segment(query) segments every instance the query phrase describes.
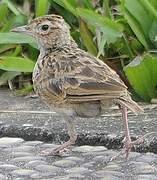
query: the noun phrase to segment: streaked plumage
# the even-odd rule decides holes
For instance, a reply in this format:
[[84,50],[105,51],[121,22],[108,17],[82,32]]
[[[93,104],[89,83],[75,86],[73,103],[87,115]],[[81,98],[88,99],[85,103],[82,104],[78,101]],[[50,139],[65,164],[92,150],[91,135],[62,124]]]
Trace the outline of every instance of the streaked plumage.
[[[23,32],[34,36],[37,40],[40,50],[40,54],[34,69],[33,78],[34,87],[37,93],[46,104],[60,112],[67,115],[67,122],[69,134],[71,139],[76,140],[76,136],[74,130],[72,117],[77,115],[83,117],[91,117],[100,115],[104,105],[108,102],[112,104],[114,103],[120,105],[123,110],[123,118],[127,108],[136,113],[142,112],[142,109],[131,99],[126,86],[114,70],[113,70],[103,62],[83,50],[79,49],[76,43],[75,43],[70,35],[69,29],[62,17],[55,15],[49,15],[32,20],[27,26],[23,27],[23,31],[18,28],[14,29],[15,32]],[[128,129],[129,128],[125,127],[126,133],[126,142],[125,146],[127,155],[131,148],[131,141]],[[60,146],[55,152],[57,152],[75,141],[67,141],[69,142]],[[124,120],[127,124],[127,120],[125,117]]]

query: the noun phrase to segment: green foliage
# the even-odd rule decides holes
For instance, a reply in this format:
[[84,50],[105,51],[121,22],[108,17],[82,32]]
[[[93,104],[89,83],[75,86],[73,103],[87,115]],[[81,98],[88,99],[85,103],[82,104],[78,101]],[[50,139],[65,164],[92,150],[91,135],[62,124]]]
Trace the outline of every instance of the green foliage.
[[96,45],[93,41],[93,38],[91,33],[89,29],[88,28],[87,24],[83,21],[80,19],[79,24],[80,34],[82,38],[83,42],[87,49],[90,53],[96,56],[97,54],[97,49]]
[[36,8],[36,12],[35,10],[36,14],[36,17],[45,15],[46,14],[47,14],[49,6],[48,0],[36,0],[35,2]]
[[[132,87],[140,97],[146,101],[150,101],[152,98],[157,97],[156,89],[157,83],[156,65],[157,57],[149,52],[157,48],[157,0],[120,0],[116,1],[104,0],[99,1],[95,4],[93,0],[32,0],[34,1],[25,0],[19,2],[15,0],[2,0],[0,3],[0,81],[0,85],[16,77],[25,77],[30,76],[39,53],[36,43],[34,39],[26,35],[9,32],[13,27],[24,25],[33,18],[51,13],[56,13],[62,16],[71,27],[71,34],[77,43],[79,47],[86,50],[104,61],[121,74],[125,73]],[[33,83],[30,81],[27,83],[22,85],[24,89],[19,92],[27,92],[28,88],[30,91]]]
[[35,64],[33,61],[27,58],[16,57],[10,56],[2,56],[4,57],[0,57],[0,69],[8,71],[23,72],[32,72]]
[[105,49],[103,49],[106,43],[111,44],[109,43],[114,43],[118,38],[122,37],[122,31],[119,25],[114,21],[106,17],[103,17],[103,16],[96,13],[92,10],[90,10],[82,8],[77,8],[77,14],[84,20],[89,24],[93,25],[98,32],[99,34],[99,40],[97,35],[98,42],[98,47],[99,51],[97,56],[99,57],[102,53],[102,55],[104,54],[103,51]]
[[32,37],[22,34],[21,34],[10,32],[6,33],[0,33],[0,44],[29,44],[34,47],[37,48],[37,46],[36,42]]
[[143,99],[146,101],[150,101],[153,98],[157,97],[157,56],[153,56],[149,54],[147,54],[143,56],[138,56],[130,63],[124,68],[124,70],[131,84],[135,90],[141,97]]
[[12,71],[7,71],[3,73],[0,77],[0,85],[2,85],[6,83],[7,83],[7,81],[11,80],[15,77],[21,74],[20,72]]
[[[152,25],[155,23],[157,23],[157,7],[153,5],[153,0],[152,2],[147,0],[122,0],[121,10],[124,15],[125,18],[129,24],[135,34],[139,40],[143,45],[146,49],[150,49],[154,46],[153,45],[150,38],[150,30],[154,32],[155,33],[157,33],[157,29],[151,29],[155,26]],[[155,4],[155,1],[154,2]]]

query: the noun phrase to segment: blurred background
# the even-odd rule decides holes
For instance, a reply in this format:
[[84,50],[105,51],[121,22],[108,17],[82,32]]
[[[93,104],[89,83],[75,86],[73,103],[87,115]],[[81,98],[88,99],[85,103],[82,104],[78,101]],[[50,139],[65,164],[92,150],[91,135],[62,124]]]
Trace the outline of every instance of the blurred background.
[[151,102],[152,99],[157,98],[157,14],[157,0],[20,0],[1,0],[0,3],[0,86],[9,88],[17,95],[26,95],[32,93],[33,91],[31,76],[35,63],[39,54],[38,48],[34,39],[25,35],[9,32],[13,27],[20,26],[28,23],[32,19],[36,17],[54,13],[60,15],[64,18],[71,28],[71,35],[77,43],[79,47],[99,58],[116,71],[128,87],[132,94],[132,96],[135,100],[140,101]]

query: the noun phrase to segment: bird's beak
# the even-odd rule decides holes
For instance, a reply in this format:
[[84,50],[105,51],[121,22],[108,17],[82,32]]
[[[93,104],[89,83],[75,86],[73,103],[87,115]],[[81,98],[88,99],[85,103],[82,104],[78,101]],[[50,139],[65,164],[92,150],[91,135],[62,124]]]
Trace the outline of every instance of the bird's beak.
[[32,35],[32,33],[29,29],[27,25],[23,26],[22,26],[11,29],[11,32],[22,33],[29,35]]

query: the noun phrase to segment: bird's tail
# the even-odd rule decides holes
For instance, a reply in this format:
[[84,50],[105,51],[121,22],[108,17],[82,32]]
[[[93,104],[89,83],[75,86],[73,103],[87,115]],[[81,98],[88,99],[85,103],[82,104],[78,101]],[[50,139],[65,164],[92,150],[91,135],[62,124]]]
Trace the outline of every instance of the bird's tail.
[[125,106],[126,107],[130,110],[135,114],[137,115],[138,114],[144,112],[144,111],[136,102],[131,99],[130,95],[126,96],[128,97],[121,97],[117,99],[116,98],[116,103],[122,106]]

